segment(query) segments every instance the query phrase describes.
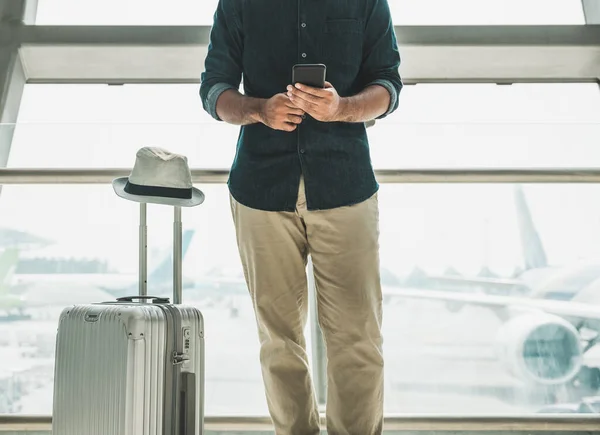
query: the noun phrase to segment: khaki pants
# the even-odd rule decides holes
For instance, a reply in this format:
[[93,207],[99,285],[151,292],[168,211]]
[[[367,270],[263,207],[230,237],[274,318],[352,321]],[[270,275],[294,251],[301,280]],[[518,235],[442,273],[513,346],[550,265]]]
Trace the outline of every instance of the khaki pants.
[[319,416],[305,348],[304,328],[307,320],[308,298],[306,267],[308,253],[312,256],[317,294],[319,320],[327,350],[328,368],[327,427],[329,435],[378,435],[382,433],[383,415],[383,360],[381,331],[382,313],[382,299],[379,268],[378,194],[359,204],[329,210],[307,211],[304,184],[301,179],[296,212],[271,212],[252,209],[240,204],[231,197],[231,205],[241,260],[256,316],[261,348],[260,357],[267,402],[277,435],[319,435]]

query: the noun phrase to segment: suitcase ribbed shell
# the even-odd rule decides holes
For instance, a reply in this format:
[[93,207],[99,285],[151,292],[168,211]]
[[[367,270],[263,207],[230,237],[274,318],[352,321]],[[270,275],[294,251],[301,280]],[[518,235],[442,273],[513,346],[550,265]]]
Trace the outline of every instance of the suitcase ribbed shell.
[[[53,435],[171,435],[169,430],[164,433],[163,426],[165,394],[171,386],[165,384],[167,370],[172,370],[172,355],[167,355],[168,334],[175,333],[168,330],[167,316],[171,314],[154,304],[126,303],[75,306],[66,308],[60,318],[56,344],[55,382],[53,412]],[[181,365],[181,372],[195,373],[195,435],[203,434],[204,348],[204,329],[202,314],[195,308],[172,304],[180,314],[182,328],[189,328],[189,360]],[[179,418],[180,408],[175,413],[175,418]]]

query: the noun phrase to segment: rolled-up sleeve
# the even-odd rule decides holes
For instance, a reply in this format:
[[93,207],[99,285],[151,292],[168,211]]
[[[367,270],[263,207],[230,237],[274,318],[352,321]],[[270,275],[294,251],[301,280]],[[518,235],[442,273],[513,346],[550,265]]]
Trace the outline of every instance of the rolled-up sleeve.
[[229,89],[239,89],[243,70],[242,64],[243,40],[242,27],[239,12],[235,5],[235,0],[220,0],[214,15],[213,25],[211,29],[207,55],[205,61],[205,69],[201,76],[200,95],[203,107],[214,119],[221,121],[216,110],[217,101],[221,94]]
[[396,36],[387,0],[370,0],[369,15],[365,23],[365,32],[363,50],[363,62],[359,76],[361,81],[362,88],[374,85],[379,85],[385,88],[390,94],[390,104],[387,111],[376,119],[382,119],[395,111],[398,107],[399,95],[403,86],[399,72],[400,58]]

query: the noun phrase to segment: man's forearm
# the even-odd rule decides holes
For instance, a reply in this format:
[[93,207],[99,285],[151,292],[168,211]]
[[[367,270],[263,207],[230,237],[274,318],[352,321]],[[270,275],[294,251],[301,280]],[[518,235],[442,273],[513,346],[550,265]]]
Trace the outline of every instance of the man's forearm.
[[217,100],[216,109],[219,118],[228,123],[236,125],[246,125],[261,122],[261,116],[266,99],[262,99],[244,96],[236,90],[230,89],[221,94]]
[[341,98],[339,114],[336,118],[337,121],[354,123],[365,122],[372,120],[387,112],[391,101],[390,93],[383,86],[373,85],[366,88],[358,94],[354,96]]

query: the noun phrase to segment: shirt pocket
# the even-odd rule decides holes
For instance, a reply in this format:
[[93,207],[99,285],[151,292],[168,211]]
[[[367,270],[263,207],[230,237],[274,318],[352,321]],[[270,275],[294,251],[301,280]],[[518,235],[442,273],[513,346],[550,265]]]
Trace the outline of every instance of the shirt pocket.
[[341,19],[333,18],[328,18],[325,23],[323,35],[324,55],[323,63],[326,63],[329,72],[335,73],[336,69],[342,69],[347,73],[359,69],[362,60],[363,40],[363,25],[361,20],[348,18]]
[[349,18],[351,19],[327,19],[325,25],[325,33],[336,35],[337,34],[362,34],[362,22],[359,20]]

